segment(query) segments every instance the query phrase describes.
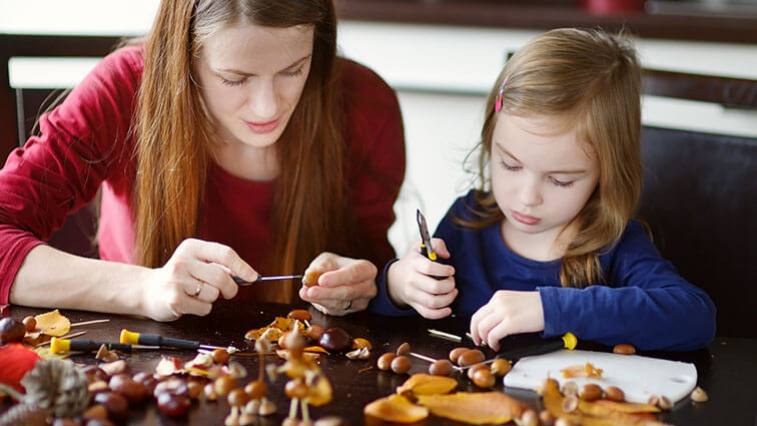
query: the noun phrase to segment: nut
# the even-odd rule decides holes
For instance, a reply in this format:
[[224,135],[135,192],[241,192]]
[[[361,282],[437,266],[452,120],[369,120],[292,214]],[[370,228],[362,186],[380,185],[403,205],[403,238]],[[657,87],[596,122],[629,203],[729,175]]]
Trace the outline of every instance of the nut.
[[306,287],[310,287],[314,286],[318,283],[318,279],[319,279],[323,272],[321,271],[308,271],[305,275],[302,280],[302,284]]
[[309,311],[302,309],[297,309],[290,311],[287,316],[287,318],[295,320],[304,322],[305,321],[309,321],[313,318]]
[[389,352],[380,356],[377,361],[377,366],[379,370],[386,371],[390,370],[392,361],[396,357],[395,353]]
[[521,415],[519,424],[522,426],[539,426],[539,419],[536,413],[530,409],[526,409]]
[[701,403],[706,402],[710,399],[709,398],[706,392],[700,387],[696,387],[692,392],[691,394],[691,398],[694,402]]
[[493,361],[490,368],[493,374],[498,377],[501,377],[507,374],[511,370],[512,366],[508,360],[500,358]]
[[31,316],[28,316],[24,318],[22,322],[27,332],[31,332],[35,331],[36,327],[36,321],[35,317]]
[[228,352],[224,349],[219,348],[212,351],[212,358],[214,363],[219,364],[224,364],[228,363],[230,356]]
[[617,402],[624,402],[625,400],[624,392],[619,388],[615,386],[610,386],[605,389],[605,399]]
[[407,356],[401,355],[394,358],[391,363],[391,367],[392,371],[398,374],[404,374],[408,372],[411,367],[411,361]]
[[458,347],[453,349],[452,349],[449,354],[449,360],[453,363],[457,364],[460,356],[463,353],[469,350],[468,348],[462,347]]
[[398,355],[404,355],[408,354],[411,350],[410,344],[406,342],[404,342],[397,348],[396,353]]
[[567,397],[568,396],[578,396],[578,385],[573,381],[568,381],[563,384],[561,391],[562,395]]
[[484,364],[478,364],[471,366],[467,371],[467,377],[471,380],[473,380],[473,375],[474,377],[475,372],[481,369],[489,370],[490,369],[488,365]]
[[473,375],[473,381],[475,385],[481,388],[490,388],[494,386],[495,382],[495,377],[488,368],[484,369],[480,369],[476,371]]
[[346,331],[337,327],[331,327],[326,329],[319,340],[319,345],[331,352],[340,352],[350,348],[351,347],[352,339]]
[[142,383],[137,382],[132,379],[130,375],[126,374],[118,374],[110,378],[109,385],[111,390],[125,397],[130,403],[136,403],[144,401],[150,394],[148,388]]
[[635,347],[629,344],[618,344],[613,347],[613,352],[617,354],[626,355],[632,355],[636,353],[636,351]]
[[462,367],[469,366],[483,362],[485,359],[483,352],[477,349],[471,349],[462,353],[459,357],[457,361],[458,365]]
[[122,419],[128,416],[128,402],[126,398],[117,393],[111,392],[101,392],[95,395],[94,400],[96,403],[104,405],[107,410],[109,417],[113,419]]
[[430,364],[429,369],[429,374],[433,375],[444,376],[449,376],[453,369],[453,366],[451,362],[445,359],[437,360]]
[[14,342],[21,342],[26,334],[26,328],[24,324],[10,317],[7,317],[0,320],[0,344],[4,344]]
[[324,327],[321,326],[316,324],[311,324],[311,326],[306,329],[305,334],[306,337],[313,341],[319,341],[324,332]]
[[562,403],[562,410],[566,413],[570,413],[574,412],[577,408],[579,404],[579,399],[575,396],[572,395],[570,396],[565,397]]
[[579,398],[585,401],[591,402],[597,400],[601,398],[603,393],[602,389],[599,385],[592,383],[588,383],[584,385],[579,394]]
[[161,393],[158,398],[157,404],[161,413],[171,417],[179,417],[185,414],[191,405],[191,401],[188,397],[179,395],[173,395],[169,393]]

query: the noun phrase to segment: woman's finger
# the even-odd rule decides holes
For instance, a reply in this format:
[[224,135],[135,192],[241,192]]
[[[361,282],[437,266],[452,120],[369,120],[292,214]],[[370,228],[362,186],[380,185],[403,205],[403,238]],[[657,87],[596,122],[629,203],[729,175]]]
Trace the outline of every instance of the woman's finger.
[[183,254],[187,254],[206,263],[218,263],[226,267],[235,275],[247,281],[252,282],[257,279],[258,273],[248,264],[231,248],[222,244],[195,239],[187,239],[181,243],[177,250]]
[[201,316],[205,316],[210,313],[212,308],[212,304],[199,300],[196,298],[186,295],[181,295],[178,304],[175,309],[179,314],[191,314]]
[[360,259],[359,260],[346,258],[342,258],[336,262],[339,268],[325,272],[321,275],[318,281],[319,286],[326,287],[333,287],[353,285],[357,283],[369,280],[374,280],[377,274],[377,269],[375,265],[369,261]]
[[221,266],[211,263],[206,263],[202,261],[191,262],[187,265],[190,275],[197,280],[201,281],[212,287],[216,288],[226,299],[231,299],[238,293],[238,286],[233,280],[227,271]]

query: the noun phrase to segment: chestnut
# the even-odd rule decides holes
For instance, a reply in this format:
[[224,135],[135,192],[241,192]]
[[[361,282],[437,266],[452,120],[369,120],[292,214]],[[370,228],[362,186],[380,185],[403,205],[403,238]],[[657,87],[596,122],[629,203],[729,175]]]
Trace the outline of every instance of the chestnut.
[[95,394],[94,401],[99,404],[102,404],[107,410],[109,417],[113,419],[122,419],[128,417],[128,402],[126,398],[119,394],[114,392],[103,392]]
[[486,369],[480,369],[476,371],[473,375],[473,381],[476,386],[482,388],[490,388],[494,386],[495,382],[495,377],[488,368]]
[[612,401],[619,402],[625,402],[625,397],[624,392],[619,388],[615,386],[610,386],[605,389],[605,398]]
[[212,358],[214,363],[219,364],[227,364],[229,360],[230,356],[229,352],[227,350],[220,348],[212,350]]
[[407,356],[401,355],[395,357],[391,362],[391,367],[392,371],[398,374],[404,374],[408,372],[411,367],[411,361]]
[[343,329],[336,327],[327,328],[319,339],[319,345],[332,352],[341,352],[351,347],[352,340],[348,333]]
[[318,281],[320,277],[323,273],[322,271],[308,271],[302,279],[302,284],[306,287],[311,287],[317,285]]
[[10,317],[0,319],[0,344],[5,344],[15,342],[21,342],[26,334],[26,328],[24,324]]
[[437,360],[430,364],[429,369],[429,374],[433,375],[444,376],[449,376],[453,369],[452,363],[445,359],[440,359],[442,360]]
[[396,353],[398,355],[407,355],[411,350],[410,344],[406,342],[404,342],[397,348]]
[[287,318],[294,320],[301,321],[309,321],[313,318],[309,311],[302,309],[295,309],[288,313]]
[[142,402],[148,397],[150,393],[147,387],[142,383],[134,381],[128,374],[119,374],[112,376],[109,382],[109,386],[111,390],[125,397],[129,402],[134,403]]
[[174,377],[175,378],[170,378],[160,382],[156,385],[153,391],[153,395],[157,398],[160,394],[165,393],[187,397],[189,392],[186,382],[182,379]]
[[160,412],[171,417],[178,417],[184,415],[188,410],[191,404],[189,397],[179,395],[175,395],[168,393],[161,393],[158,398],[157,404]]
[[324,328],[320,325],[315,324],[311,324],[305,331],[305,336],[309,339],[316,342],[319,341],[324,332]]
[[635,347],[629,344],[618,344],[613,347],[613,352],[617,354],[626,355],[632,355],[636,353],[636,351]]
[[598,385],[593,383],[588,383],[584,385],[579,393],[579,398],[585,401],[591,402],[600,399],[602,396],[603,392],[602,388]]
[[389,352],[380,356],[377,361],[377,367],[383,371],[387,371],[391,369],[391,364],[393,360],[396,356],[395,353]]
[[471,380],[473,380],[474,374],[479,370],[489,370],[491,373],[489,365],[484,364],[476,364],[468,368],[467,373],[467,377]]
[[22,322],[27,332],[32,332],[36,330],[36,324],[37,324],[36,320],[34,316],[28,316],[24,318]]
[[458,347],[453,349],[452,349],[449,354],[449,360],[453,363],[458,364],[458,360],[460,356],[461,355],[465,352],[469,350],[469,348],[462,347]]
[[485,360],[485,356],[482,351],[475,349],[471,349],[464,352],[459,356],[458,361],[458,365],[463,367],[472,365],[480,363]]
[[497,377],[501,377],[505,375],[510,371],[512,367],[509,361],[505,359],[501,358],[493,361],[490,368],[493,374]]

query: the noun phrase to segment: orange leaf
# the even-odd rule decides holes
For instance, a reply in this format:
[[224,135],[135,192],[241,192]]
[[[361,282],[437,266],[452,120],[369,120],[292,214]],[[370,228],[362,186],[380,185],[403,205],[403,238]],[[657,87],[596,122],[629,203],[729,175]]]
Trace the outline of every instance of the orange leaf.
[[285,332],[290,331],[296,322],[298,325],[298,329],[303,330],[305,326],[300,322],[289,318],[277,317],[269,325],[256,329],[249,330],[245,335],[245,339],[250,340],[258,340],[268,329],[273,330],[266,336],[271,343],[277,341]]
[[[611,410],[626,413],[659,413],[660,409],[654,405],[634,403],[610,401],[611,400],[597,400],[592,403],[597,406],[605,407]],[[580,405],[579,407],[583,412],[583,408]]]
[[364,414],[377,418],[384,421],[402,423],[413,423],[425,419],[428,415],[428,409],[413,404],[404,397],[400,395],[395,394],[384,398],[379,399],[367,405],[364,409]]
[[35,316],[37,330],[39,330],[45,335],[59,337],[66,335],[70,330],[71,324],[69,319],[60,314],[59,310],[56,310]]
[[506,423],[521,415],[526,406],[519,401],[499,391],[479,392],[474,393],[460,392],[449,395],[418,395],[418,403],[428,408],[433,415],[472,424],[497,424]]
[[455,389],[458,383],[457,380],[447,377],[437,376],[426,374],[414,374],[399,387],[395,390],[397,394],[404,394],[409,392],[415,395],[424,395],[445,394]]
[[305,352],[316,353],[320,353],[328,355],[330,355],[330,354],[327,350],[320,346],[308,346],[310,347],[306,347],[302,350]]
[[603,370],[595,367],[592,363],[587,363],[584,365],[575,365],[564,368],[560,370],[562,373],[564,378],[587,377],[594,378],[601,378]]

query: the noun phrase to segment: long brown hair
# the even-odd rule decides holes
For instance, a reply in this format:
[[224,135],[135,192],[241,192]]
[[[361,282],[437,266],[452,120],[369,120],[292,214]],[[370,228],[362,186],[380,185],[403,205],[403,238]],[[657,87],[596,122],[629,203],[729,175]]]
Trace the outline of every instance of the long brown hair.
[[[345,149],[341,124],[343,111],[337,79],[336,44],[336,20],[332,0],[217,0],[171,1],[163,0],[146,42],[144,75],[140,90],[135,128],[137,139],[138,171],[134,199],[136,206],[136,244],[141,264],[151,267],[163,266],[181,241],[197,234],[207,170],[213,139],[213,125],[204,111],[199,91],[191,75],[193,59],[199,54],[204,38],[229,25],[247,23],[273,27],[312,25],[314,29],[314,44],[311,69],[300,100],[276,148],[281,164],[273,210],[275,235],[279,236],[271,259],[277,272],[301,271],[313,257],[323,250],[343,250],[350,232],[336,232],[336,224],[349,223],[345,216],[347,195],[344,174]],[[278,299],[283,301],[291,299],[292,289],[287,287]]]
[[600,252],[618,241],[634,212],[640,195],[642,178],[639,141],[641,121],[640,102],[640,69],[633,46],[620,35],[611,35],[599,30],[556,29],[537,37],[523,47],[507,62],[487,100],[485,121],[482,129],[478,165],[480,187],[475,196],[477,206],[469,206],[473,220],[456,220],[460,224],[479,229],[499,222],[505,218],[491,192],[487,170],[492,146],[492,140],[498,115],[494,109],[501,91],[502,112],[518,115],[545,115],[559,117],[566,123],[576,123],[579,136],[590,144],[598,158],[600,174],[597,188],[574,220],[578,227],[578,232],[568,246],[562,260],[560,278],[562,286],[581,287],[600,282],[603,278],[598,258]]

